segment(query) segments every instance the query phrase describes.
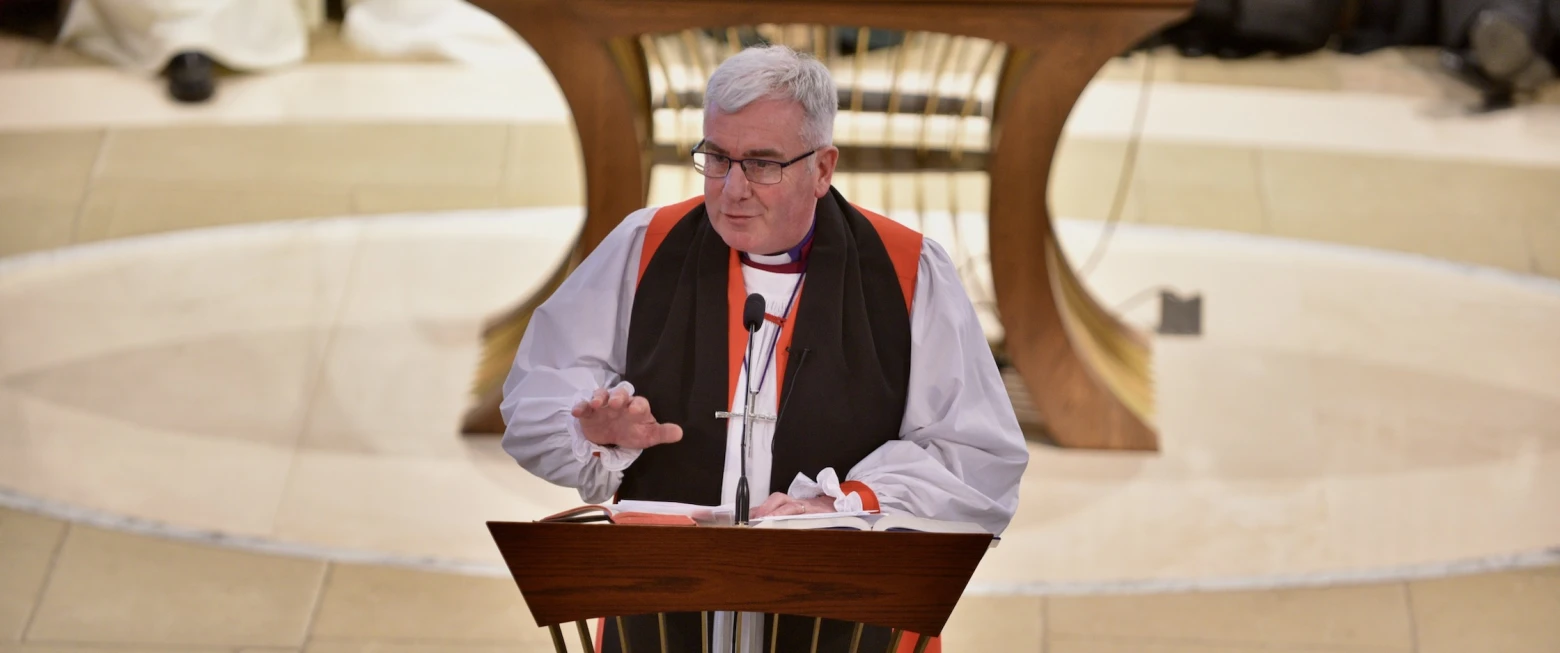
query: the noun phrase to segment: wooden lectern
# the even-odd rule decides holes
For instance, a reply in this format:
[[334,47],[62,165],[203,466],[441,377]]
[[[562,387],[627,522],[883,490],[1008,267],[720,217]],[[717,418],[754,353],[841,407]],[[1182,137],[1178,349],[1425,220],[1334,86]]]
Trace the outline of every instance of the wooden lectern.
[[[998,314],[1006,335],[999,345],[1019,372],[1053,442],[1065,447],[1156,451],[1149,347],[1146,340],[1116,319],[1089,295],[1058,245],[1046,199],[1051,164],[1070,111],[1099,68],[1160,29],[1187,16],[1195,0],[653,0],[471,0],[514,28],[534,49],[554,75],[573,113],[584,161],[586,221],[572,256],[538,294],[498,320],[487,330],[487,356],[476,382],[476,401],[462,427],[466,433],[501,433],[499,389],[532,309],[629,213],[644,206],[658,152],[671,149],[656,132],[655,111],[696,109],[702,100],[697,88],[657,90],[660,78],[670,75],[646,35],[673,34],[693,75],[707,74],[711,62],[701,55],[713,34],[730,46],[755,25],[792,25],[810,34],[859,33],[854,56],[840,66],[857,71],[841,88],[841,113],[969,118],[977,109],[990,128],[986,144],[921,142],[910,148],[884,143],[842,147],[841,172],[861,163],[890,167],[907,160],[913,171],[976,169],[989,175],[989,253]],[[908,56],[891,57],[883,73],[895,81],[885,89],[861,83],[871,32],[935,35],[982,43],[999,65],[994,97],[967,100],[899,86]],[[952,56],[922,63],[940,78]],[[813,37],[818,51],[832,49]]]
[[628,634],[632,653],[684,653],[714,650],[709,641],[675,641],[667,636],[668,616],[694,621],[693,633],[708,632],[716,611],[764,612],[764,651],[815,651],[826,624],[834,629],[836,640],[861,653],[892,652],[914,640],[914,651],[923,651],[932,638],[938,636],[992,540],[990,535],[836,530],[799,530],[740,527],[682,527],[605,524],[489,522],[489,529],[538,626],[550,628],[556,651],[566,651],[563,625],[573,621],[582,646],[594,652],[587,619],[604,618],[604,636],[622,638],[639,622],[639,636]]

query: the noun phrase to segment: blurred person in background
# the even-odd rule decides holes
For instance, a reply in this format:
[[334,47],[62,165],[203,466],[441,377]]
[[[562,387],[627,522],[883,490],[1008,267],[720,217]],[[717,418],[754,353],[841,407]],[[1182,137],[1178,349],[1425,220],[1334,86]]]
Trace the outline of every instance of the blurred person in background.
[[[58,41],[119,66],[142,73],[166,75],[171,96],[183,102],[202,102],[214,95],[217,65],[239,72],[270,70],[303,62],[308,53],[311,32],[326,20],[326,0],[66,0]],[[468,63],[500,63],[530,56],[518,36],[501,21],[462,0],[346,0],[341,38],[354,48],[384,57],[437,56]]]

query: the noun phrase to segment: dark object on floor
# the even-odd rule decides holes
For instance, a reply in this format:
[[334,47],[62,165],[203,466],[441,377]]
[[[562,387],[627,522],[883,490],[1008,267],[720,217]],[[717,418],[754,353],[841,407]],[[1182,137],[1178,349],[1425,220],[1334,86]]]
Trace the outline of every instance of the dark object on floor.
[[1338,51],[1349,54],[1363,54],[1385,48],[1408,46],[1438,45],[1439,17],[1439,0],[1357,0],[1351,20],[1347,19],[1339,39]]
[[1164,335],[1202,335],[1202,298],[1199,294],[1183,299],[1170,291],[1165,290],[1160,292],[1161,304],[1161,318],[1157,333]]
[[0,0],[0,33],[5,33],[52,42],[56,39],[62,26],[66,8],[68,3],[63,0]]
[[1441,46],[1444,71],[1482,93],[1482,110],[1496,110],[1514,105],[1518,99],[1555,80],[1560,61],[1560,0],[1197,0],[1191,17],[1141,44],[1138,49],[1171,46],[1187,57],[1214,56],[1232,60],[1261,54],[1298,55],[1329,47],[1351,54],[1361,54],[1384,48],[1414,46]]
[[1443,0],[1441,8],[1440,37],[1446,49],[1442,57],[1443,67],[1451,74],[1479,90],[1483,98],[1483,110],[1489,111],[1513,106],[1517,96],[1534,91],[1555,78],[1555,65],[1560,64],[1560,3],[1553,0]]
[[165,71],[170,95],[181,102],[190,103],[199,103],[208,100],[215,93],[215,62],[205,54],[198,52],[181,52],[172,58]]
[[1339,28],[1345,0],[1198,0],[1191,18],[1166,30],[1161,40],[1178,48],[1184,56],[1194,57],[1211,55],[1227,59],[1240,59],[1267,52],[1283,55],[1298,55],[1325,48]]

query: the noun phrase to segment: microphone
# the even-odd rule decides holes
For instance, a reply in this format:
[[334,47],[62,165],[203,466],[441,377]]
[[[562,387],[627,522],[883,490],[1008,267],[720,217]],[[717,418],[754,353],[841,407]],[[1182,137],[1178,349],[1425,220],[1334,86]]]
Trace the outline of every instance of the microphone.
[[751,373],[755,366],[753,362],[755,336],[763,321],[766,307],[764,299],[759,293],[752,293],[747,297],[743,312],[743,324],[748,333],[747,359],[749,376],[747,380],[747,390],[743,413],[743,420],[741,440],[741,474],[736,488],[735,510],[736,524],[741,525],[749,525],[749,492],[747,478],[747,449],[753,421],[757,392]]
[[750,336],[760,328],[765,312],[765,301],[759,293],[751,293],[746,300],[743,313],[743,323]]

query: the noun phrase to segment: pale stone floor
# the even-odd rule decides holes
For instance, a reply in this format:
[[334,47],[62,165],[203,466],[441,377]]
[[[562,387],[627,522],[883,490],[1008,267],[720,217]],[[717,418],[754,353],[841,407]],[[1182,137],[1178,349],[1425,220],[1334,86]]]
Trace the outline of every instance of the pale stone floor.
[[[580,200],[579,161],[568,122],[489,119],[203,122],[124,123],[103,109],[104,118],[0,131],[0,257],[70,251],[72,246],[222,225],[326,217],[491,208],[575,206]],[[0,508],[0,653],[59,651],[447,651],[548,650],[544,631],[534,628],[513,585],[504,579],[252,552],[113,530]],[[1126,223],[1229,231],[1375,248],[1544,278],[1560,278],[1560,120],[1553,92],[1542,103],[1505,116],[1439,117],[1429,108],[1413,126],[1424,141],[1355,147],[1313,147],[1252,127],[1260,137],[1203,138],[1199,121],[1156,106],[1146,129],[1168,135],[1139,142],[1120,219]],[[1560,566],[1427,578],[1264,590],[1126,594],[969,596],[956,612],[944,650],[1070,653],[1386,653],[1555,653],[1560,650]],[[1424,71],[1413,55],[1384,53],[1363,59],[1319,56],[1284,62],[1183,61],[1159,54],[1166,99],[1188,89],[1259,94],[1269,108],[1316,99],[1347,98],[1369,108],[1407,98],[1440,108],[1466,95]],[[1105,219],[1127,164],[1130,140],[1107,129],[1078,129],[1065,141],[1054,177],[1053,207],[1060,217]],[[102,67],[69,52],[0,38],[0,84]],[[886,197],[889,208],[923,204],[912,191],[876,180],[846,177],[846,193]],[[1101,72],[1101,88],[1130,87],[1145,58],[1133,57]],[[1342,134],[1392,125],[1343,126],[1350,116],[1296,117]],[[927,185],[958,188],[958,203],[981,204],[979,178]],[[685,195],[687,181],[665,172],[657,178],[657,200]],[[365,65],[325,38],[313,61]],[[945,189],[929,201],[933,209],[958,208]],[[20,100],[0,94],[0,123]],[[13,405],[0,400],[0,424],[12,424]],[[106,497],[135,488],[100,487]]]

